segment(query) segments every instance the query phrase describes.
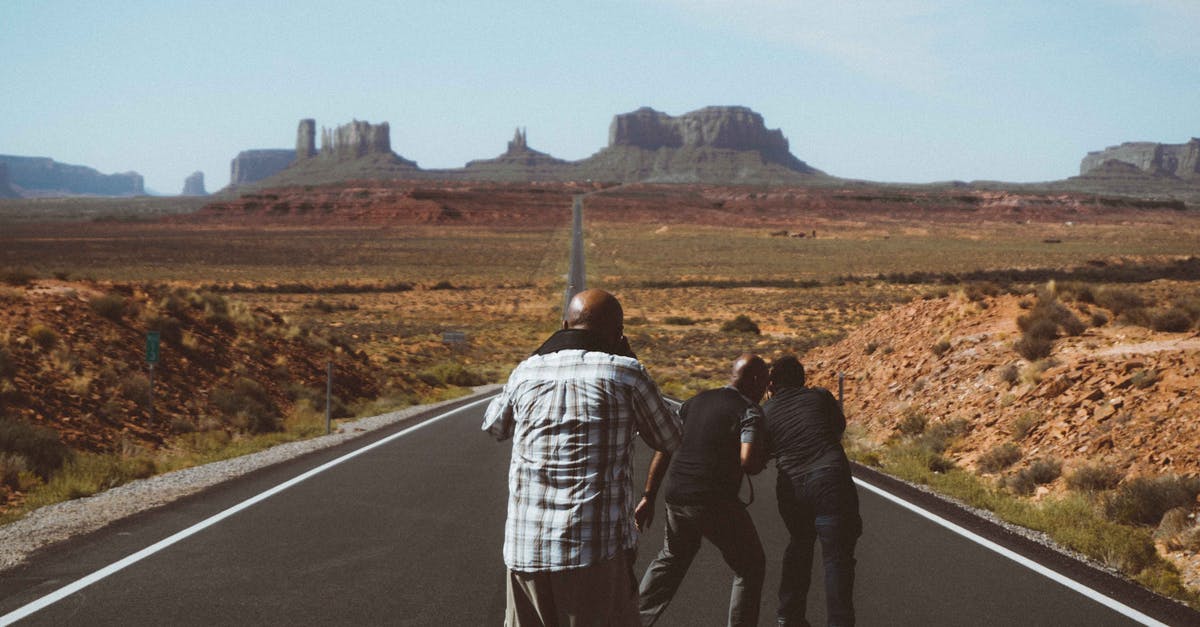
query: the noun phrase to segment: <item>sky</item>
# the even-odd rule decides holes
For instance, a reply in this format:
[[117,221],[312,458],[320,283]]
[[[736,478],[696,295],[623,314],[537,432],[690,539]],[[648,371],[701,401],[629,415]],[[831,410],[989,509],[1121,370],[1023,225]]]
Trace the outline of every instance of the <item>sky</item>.
[[393,151],[425,168],[451,168],[502,153],[516,126],[527,127],[529,146],[567,160],[583,159],[605,147],[612,116],[646,106],[676,116],[711,105],[744,105],[762,114],[768,128],[781,129],[797,158],[834,176],[892,182],[964,180],[1045,181],[1074,176],[1085,153],[1126,141],[1183,143],[1200,134],[1200,0],[623,0],[563,2],[446,1],[442,2],[98,0],[87,1],[5,0],[0,16],[0,154],[43,156],[109,173],[136,170],[156,193],[177,194],[190,172],[203,171],[209,192],[227,185],[231,158],[244,149],[294,148],[296,125],[301,118],[315,118],[319,129],[358,120],[390,123]]

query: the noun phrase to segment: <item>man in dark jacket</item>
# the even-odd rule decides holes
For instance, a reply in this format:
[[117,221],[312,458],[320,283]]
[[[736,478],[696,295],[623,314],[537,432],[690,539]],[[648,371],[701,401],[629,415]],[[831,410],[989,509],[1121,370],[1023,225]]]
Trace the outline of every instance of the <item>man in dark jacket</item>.
[[862,528],[857,495],[841,440],[846,424],[841,407],[827,389],[806,387],[805,369],[796,357],[789,355],[774,362],[771,369],[771,398],[763,406],[778,473],[777,484],[778,509],[790,533],[790,541],[784,553],[779,594],[778,625],[783,626],[810,626],[805,617],[815,540],[820,540],[824,565],[828,626],[854,626],[855,618],[852,596],[855,564],[854,549]]
[[642,530],[652,521],[655,496],[663,476],[669,467],[670,481],[665,496],[667,516],[665,544],[641,580],[639,608],[643,625],[652,625],[658,620],[675,594],[704,537],[715,545],[735,574],[731,595],[728,625],[756,625],[766,562],[754,523],[738,497],[743,475],[760,473],[765,461],[763,414],[758,404],[768,384],[768,367],[758,355],[744,354],[735,361],[730,385],[702,392],[683,404],[679,414],[683,425],[682,444],[673,454],[659,451],[652,460],[644,497],[635,510],[635,519]]

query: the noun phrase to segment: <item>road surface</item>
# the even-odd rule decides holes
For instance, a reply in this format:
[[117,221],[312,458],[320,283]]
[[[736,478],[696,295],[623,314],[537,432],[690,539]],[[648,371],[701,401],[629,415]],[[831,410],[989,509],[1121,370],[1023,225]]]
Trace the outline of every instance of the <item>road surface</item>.
[[[58,625],[387,624],[392,625],[501,625],[503,617],[505,572],[501,557],[510,444],[495,442],[479,431],[484,405],[476,402],[417,426],[408,424],[253,474],[37,554],[29,565],[0,577],[0,615],[6,615],[118,561],[285,482],[374,442],[373,447],[234,513],[25,617],[19,624]],[[1137,622],[867,490],[860,490],[866,529],[859,545],[856,599],[861,625],[1129,625]],[[660,625],[724,625],[731,576],[712,546],[705,545]],[[785,532],[774,510],[773,468],[757,478],[757,499],[752,508],[768,557],[762,624],[771,622]],[[639,551],[639,576],[662,543],[661,502],[659,516]],[[815,624],[824,624],[821,576],[815,576],[809,618]],[[639,473],[648,461],[647,448],[639,443]]]

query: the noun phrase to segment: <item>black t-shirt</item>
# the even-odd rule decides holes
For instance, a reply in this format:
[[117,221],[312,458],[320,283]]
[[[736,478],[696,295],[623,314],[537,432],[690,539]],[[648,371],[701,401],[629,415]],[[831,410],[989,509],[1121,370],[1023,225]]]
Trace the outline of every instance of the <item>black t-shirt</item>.
[[740,462],[741,443],[758,441],[764,434],[762,409],[731,386],[704,391],[684,403],[679,412],[683,427],[682,445],[674,452],[668,472],[668,484],[664,501],[677,505],[697,505],[723,500],[736,500],[743,473]]
[[793,478],[821,468],[848,463],[841,441],[846,425],[844,414],[832,394],[824,388],[786,387],[778,391],[763,405],[772,455],[776,460],[777,468]]

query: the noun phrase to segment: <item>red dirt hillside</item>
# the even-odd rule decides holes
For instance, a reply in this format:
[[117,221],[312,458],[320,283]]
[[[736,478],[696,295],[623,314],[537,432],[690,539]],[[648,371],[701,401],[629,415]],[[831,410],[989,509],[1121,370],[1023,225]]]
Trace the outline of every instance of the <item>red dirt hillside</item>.
[[[1049,360],[1033,364],[1014,351],[1014,342],[1022,337],[1016,321],[1034,297],[1008,295],[973,301],[962,295],[907,304],[866,323],[836,345],[813,350],[805,359],[818,383],[836,389],[836,372],[846,372],[846,409],[850,422],[860,424],[877,443],[895,434],[905,413],[923,413],[931,423],[964,418],[970,427],[962,443],[950,452],[955,461],[973,468],[980,454],[1005,441],[1015,441],[1024,456],[1015,469],[1038,457],[1059,460],[1067,469],[1086,461],[1098,461],[1133,474],[1200,474],[1200,394],[1200,333],[1163,333],[1128,324],[1112,323],[1087,328],[1078,336],[1057,339]],[[1090,318],[1076,306],[1080,319]]]

